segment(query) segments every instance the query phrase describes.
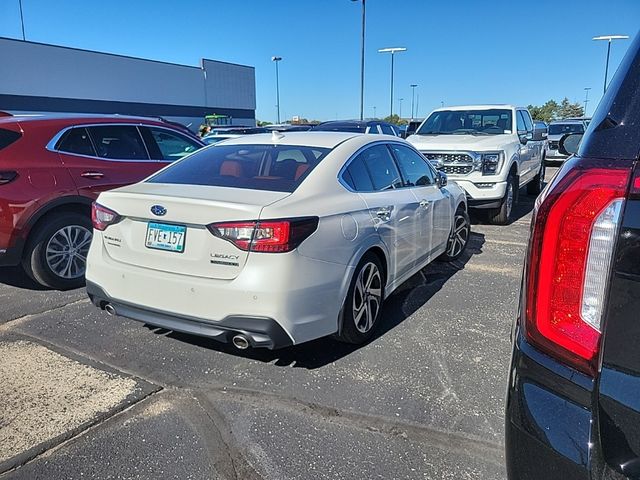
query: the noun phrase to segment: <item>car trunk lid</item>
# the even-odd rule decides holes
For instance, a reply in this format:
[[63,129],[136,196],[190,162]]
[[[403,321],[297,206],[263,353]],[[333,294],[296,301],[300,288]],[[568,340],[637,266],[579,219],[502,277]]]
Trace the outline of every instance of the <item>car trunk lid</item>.
[[122,216],[122,221],[108,227],[103,233],[104,246],[111,258],[125,264],[155,270],[198,277],[224,279],[233,279],[241,272],[248,258],[248,252],[239,249],[231,243],[215,236],[208,230],[207,225],[218,222],[257,220],[263,207],[286,197],[289,193],[206,186],[143,183],[102,194],[98,202]]

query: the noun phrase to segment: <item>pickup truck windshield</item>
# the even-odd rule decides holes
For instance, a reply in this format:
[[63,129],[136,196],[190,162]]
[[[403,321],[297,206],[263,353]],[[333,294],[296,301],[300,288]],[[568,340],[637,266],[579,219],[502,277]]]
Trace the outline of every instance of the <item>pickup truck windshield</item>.
[[512,132],[512,111],[509,109],[487,109],[485,110],[440,110],[432,113],[427,120],[416,133],[419,135],[440,135],[444,134],[453,135],[498,135]]

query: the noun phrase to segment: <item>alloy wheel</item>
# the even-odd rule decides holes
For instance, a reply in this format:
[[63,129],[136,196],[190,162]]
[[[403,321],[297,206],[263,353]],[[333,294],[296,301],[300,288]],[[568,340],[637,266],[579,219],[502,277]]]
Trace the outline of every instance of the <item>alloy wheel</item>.
[[468,242],[470,230],[469,225],[464,215],[458,213],[454,218],[454,227],[448,242],[446,254],[450,257],[455,257],[460,254]]
[[368,262],[363,266],[358,275],[355,286],[353,297],[353,317],[356,329],[362,333],[367,333],[373,326],[380,310],[382,291],[382,278],[379,270],[376,264],[372,262]]
[[92,234],[87,228],[79,225],[67,225],[56,232],[51,237],[46,246],[46,261],[48,266],[53,273],[61,278],[70,279],[75,279],[84,275],[86,267],[86,259],[90,245]]

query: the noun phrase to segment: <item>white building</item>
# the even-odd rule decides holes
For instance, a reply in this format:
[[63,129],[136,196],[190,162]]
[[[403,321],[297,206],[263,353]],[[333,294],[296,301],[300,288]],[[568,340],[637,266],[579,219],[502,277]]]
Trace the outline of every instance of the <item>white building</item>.
[[14,113],[43,112],[95,113],[158,116],[185,124],[196,130],[207,114],[231,115],[234,124],[255,126],[255,67],[203,59],[200,66],[189,66],[19,40],[0,37],[0,65],[4,65],[0,79],[0,110]]

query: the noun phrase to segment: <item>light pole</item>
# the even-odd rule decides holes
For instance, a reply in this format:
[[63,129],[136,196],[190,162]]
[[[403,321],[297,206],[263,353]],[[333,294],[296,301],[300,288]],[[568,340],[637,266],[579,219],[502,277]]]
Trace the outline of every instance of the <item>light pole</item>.
[[22,0],[19,0],[19,7],[20,13],[21,25],[23,41],[26,41],[25,31],[24,26],[23,11]]
[[584,116],[587,117],[587,106],[589,101],[588,96],[589,94],[589,90],[592,88],[590,87],[586,87],[584,88],[585,92],[584,109]]
[[373,106],[373,108],[374,116],[373,114],[374,119],[377,118],[376,113],[376,106]]
[[402,103],[404,99],[403,98],[399,98],[399,117],[401,120],[402,116]]
[[394,74],[394,57],[396,52],[403,52],[407,50],[406,48],[402,47],[392,47],[388,48],[378,49],[378,53],[391,53],[391,72],[390,95],[390,116],[394,115],[393,114],[393,96]]
[[613,40],[623,39],[627,39],[630,37],[626,35],[605,35],[601,36],[597,36],[592,39],[596,41],[601,40],[607,40],[608,42],[606,62],[605,71],[604,86],[603,93],[606,93],[607,86],[608,70],[610,54],[611,44]]
[[415,119],[414,118],[414,113],[415,93],[415,88],[419,85],[415,84],[411,84],[410,86],[412,90],[412,94],[411,113],[411,120]]
[[[365,29],[366,9],[365,4],[366,0],[361,0],[362,5],[362,13],[361,40],[361,49],[360,82],[360,120],[363,121],[364,109],[364,80],[365,58]],[[351,0],[355,2],[360,1],[360,0]]]
[[277,123],[280,124],[280,108],[279,85],[279,75],[278,64],[282,59],[283,58],[278,56],[274,56],[273,55],[272,60],[275,64],[276,80],[276,95],[277,119]]

